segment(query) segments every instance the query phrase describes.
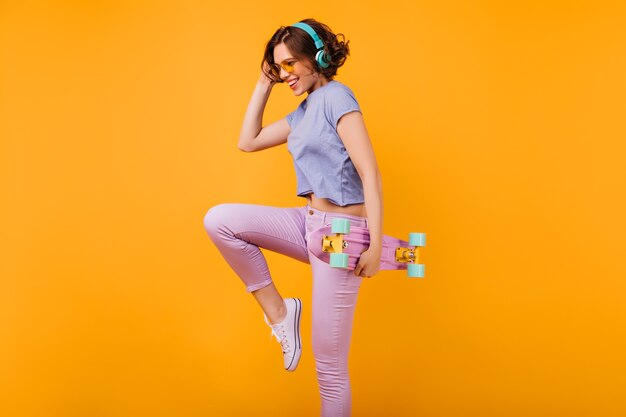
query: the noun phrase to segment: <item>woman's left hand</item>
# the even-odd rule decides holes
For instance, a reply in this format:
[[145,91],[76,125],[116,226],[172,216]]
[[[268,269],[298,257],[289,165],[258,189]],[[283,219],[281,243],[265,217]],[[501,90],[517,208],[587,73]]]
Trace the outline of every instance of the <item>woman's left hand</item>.
[[381,249],[376,249],[371,247],[362,253],[359,259],[354,271],[356,276],[360,276],[368,278],[373,276],[379,271],[380,267]]

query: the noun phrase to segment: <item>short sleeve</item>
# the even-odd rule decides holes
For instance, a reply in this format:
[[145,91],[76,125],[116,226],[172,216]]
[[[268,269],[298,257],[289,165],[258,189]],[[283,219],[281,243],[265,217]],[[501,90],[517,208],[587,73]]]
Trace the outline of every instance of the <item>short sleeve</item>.
[[341,88],[336,88],[326,96],[326,113],[329,120],[335,130],[336,130],[339,119],[344,115],[350,112],[355,111],[362,112],[360,107],[352,91],[347,87],[343,87]]
[[291,127],[292,122],[295,112],[297,111],[295,110],[286,115],[285,117],[290,127]]

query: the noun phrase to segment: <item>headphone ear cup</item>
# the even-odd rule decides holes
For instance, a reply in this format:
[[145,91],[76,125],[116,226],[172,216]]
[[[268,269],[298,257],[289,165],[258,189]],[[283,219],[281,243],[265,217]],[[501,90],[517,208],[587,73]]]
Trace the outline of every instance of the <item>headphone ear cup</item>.
[[316,54],[315,58],[321,68],[326,68],[329,66],[329,62],[327,60],[325,52],[322,48]]

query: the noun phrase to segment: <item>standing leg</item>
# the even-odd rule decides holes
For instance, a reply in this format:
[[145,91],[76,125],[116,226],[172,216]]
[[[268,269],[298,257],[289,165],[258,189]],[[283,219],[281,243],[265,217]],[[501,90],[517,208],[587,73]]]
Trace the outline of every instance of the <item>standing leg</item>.
[[[313,274],[312,329],[312,343],[321,398],[322,417],[349,417],[351,412],[351,389],[348,368],[348,356],[352,331],[352,327],[357,298],[362,278],[354,275],[354,271],[340,268],[333,268],[328,264],[309,254]],[[307,245],[316,245],[322,243],[308,241],[310,232],[331,222],[334,217],[349,218],[352,226],[367,227],[366,218],[314,210],[312,215],[307,214]]]

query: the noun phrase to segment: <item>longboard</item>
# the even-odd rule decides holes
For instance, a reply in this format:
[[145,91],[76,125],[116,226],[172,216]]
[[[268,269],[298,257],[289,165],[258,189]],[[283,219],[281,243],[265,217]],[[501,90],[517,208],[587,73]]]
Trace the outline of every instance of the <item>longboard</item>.
[[[331,225],[325,226],[312,232],[309,238],[313,243],[310,247],[314,256],[334,267],[343,268],[354,270],[362,253],[369,248],[370,239],[369,229],[360,227],[351,227],[349,219],[334,218]],[[409,277],[423,278],[425,266],[418,263],[419,253],[419,248],[425,246],[427,236],[423,233],[410,233],[407,241],[383,234],[380,264],[380,270],[406,270]]]

